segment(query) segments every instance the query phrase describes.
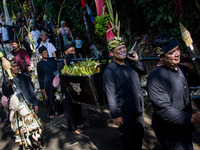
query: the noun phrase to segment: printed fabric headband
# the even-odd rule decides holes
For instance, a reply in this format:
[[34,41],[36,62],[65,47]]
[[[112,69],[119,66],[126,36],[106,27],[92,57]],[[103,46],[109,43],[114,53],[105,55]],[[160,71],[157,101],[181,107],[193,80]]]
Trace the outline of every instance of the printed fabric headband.
[[125,43],[123,39],[124,38],[119,37],[115,37],[109,40],[108,41],[108,50],[110,51],[116,47],[120,46],[121,45],[125,45]]
[[155,47],[154,50],[157,55],[160,55],[166,53],[177,46],[178,44],[179,46],[179,44],[175,37],[172,37],[169,41],[169,43],[168,44],[163,46],[162,48],[160,47]]

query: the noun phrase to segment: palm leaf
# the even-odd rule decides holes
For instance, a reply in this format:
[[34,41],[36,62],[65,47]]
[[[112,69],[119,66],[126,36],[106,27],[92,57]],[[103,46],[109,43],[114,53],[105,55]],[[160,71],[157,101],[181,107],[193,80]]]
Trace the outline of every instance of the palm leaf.
[[118,26],[118,13],[116,11],[115,21],[115,25]]
[[106,5],[109,13],[110,19],[114,24],[114,19],[113,15],[111,2],[108,0],[104,1],[106,2]]
[[108,0],[108,2],[112,16],[114,19],[112,6],[111,0]]
[[120,36],[120,20],[118,23],[118,34],[117,32],[119,38]]
[[110,20],[109,22],[112,28],[113,26],[114,28],[114,23]]

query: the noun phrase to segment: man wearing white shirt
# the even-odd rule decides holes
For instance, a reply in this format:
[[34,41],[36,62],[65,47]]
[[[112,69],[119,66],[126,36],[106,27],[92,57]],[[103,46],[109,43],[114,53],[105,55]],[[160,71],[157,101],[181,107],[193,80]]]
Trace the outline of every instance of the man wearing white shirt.
[[3,25],[0,29],[1,39],[2,42],[9,42],[9,36],[8,31],[6,27],[6,25],[4,22]]
[[41,34],[39,30],[37,30],[35,24],[34,26],[33,24],[31,33],[33,36],[33,41],[35,45],[38,45],[37,41]]
[[55,54],[56,49],[53,44],[47,41],[48,38],[47,33],[47,32],[42,31],[41,34],[41,38],[42,40],[37,49],[36,53],[39,55],[38,49],[44,45],[47,49],[49,57],[53,57],[56,58],[56,52]]
[[3,44],[3,48],[4,50],[0,52],[4,52],[2,53],[8,56],[6,57],[11,60],[13,58],[12,55],[9,55],[10,49],[11,48],[9,42],[10,41],[8,29],[7,28],[5,22],[4,23],[3,21],[2,26],[0,29],[0,39]]

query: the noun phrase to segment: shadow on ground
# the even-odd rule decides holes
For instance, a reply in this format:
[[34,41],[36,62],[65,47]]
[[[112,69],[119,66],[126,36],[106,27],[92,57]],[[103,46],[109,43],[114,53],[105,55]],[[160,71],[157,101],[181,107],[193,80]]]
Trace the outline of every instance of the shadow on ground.
[[[83,106],[83,122],[84,124],[83,133],[79,135],[73,133],[69,131],[66,118],[60,118],[57,116],[53,119],[50,120],[48,117],[49,115],[49,108],[48,103],[41,102],[39,106],[39,110],[38,115],[41,120],[42,125],[43,129],[43,136],[45,145],[41,150],[120,150],[120,138],[118,128],[113,124],[111,119],[109,110],[107,105],[102,106],[101,110],[89,107]],[[4,112],[2,107],[0,107],[0,150],[18,150],[18,144],[14,142],[14,134],[11,130],[9,126],[9,122]],[[145,110],[144,117],[146,129],[146,132],[143,144],[143,150],[162,150],[157,140],[151,127],[151,120],[152,108],[150,103],[147,98],[145,101]],[[199,149],[200,137],[200,129],[197,125],[197,132],[193,135],[194,146],[195,150]]]

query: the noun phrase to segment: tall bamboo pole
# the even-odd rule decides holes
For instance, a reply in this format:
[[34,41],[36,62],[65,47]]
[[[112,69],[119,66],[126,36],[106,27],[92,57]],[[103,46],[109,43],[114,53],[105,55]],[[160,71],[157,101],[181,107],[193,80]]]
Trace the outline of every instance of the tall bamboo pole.
[[35,12],[35,7],[33,1],[33,0],[31,0],[33,9],[34,14],[36,11]]
[[84,21],[84,23],[86,31],[86,35],[87,35],[90,46],[92,45],[91,37],[90,34],[88,25],[86,17],[84,10],[82,13]]

